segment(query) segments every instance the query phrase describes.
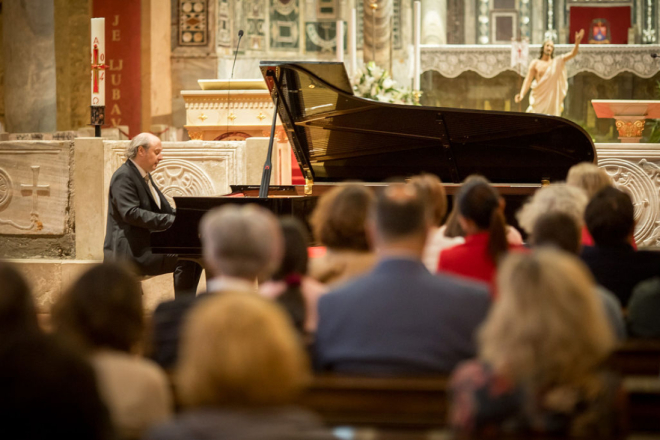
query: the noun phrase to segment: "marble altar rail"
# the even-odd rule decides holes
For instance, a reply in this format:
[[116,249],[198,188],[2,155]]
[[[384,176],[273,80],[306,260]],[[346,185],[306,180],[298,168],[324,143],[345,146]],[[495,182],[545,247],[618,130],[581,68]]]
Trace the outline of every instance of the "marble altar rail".
[[[448,78],[454,78],[467,71],[473,71],[486,78],[492,78],[505,71],[511,71],[526,75],[527,65],[523,69],[511,67],[511,45],[421,45],[421,72],[433,70]],[[579,55],[567,63],[567,71],[569,78],[581,72],[591,72],[604,79],[610,79],[622,72],[630,72],[642,78],[649,78],[660,72],[660,59],[651,57],[651,55],[660,52],[659,45],[585,45],[580,46]],[[537,58],[542,45],[530,45],[528,63]],[[555,45],[555,55],[563,54],[571,51],[574,45]]]
[[636,241],[640,246],[660,248],[660,144],[630,144],[615,143],[611,144],[596,144],[598,159],[598,165],[606,171],[613,179],[617,187],[627,192],[632,198],[635,209],[635,219],[637,223],[634,236]]

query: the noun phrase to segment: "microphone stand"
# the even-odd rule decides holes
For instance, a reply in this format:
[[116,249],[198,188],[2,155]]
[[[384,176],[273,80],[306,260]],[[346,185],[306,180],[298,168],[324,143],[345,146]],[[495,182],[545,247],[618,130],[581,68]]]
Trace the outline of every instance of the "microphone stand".
[[236,49],[235,54],[235,58],[233,62],[232,69],[228,86],[228,100],[227,127],[226,134],[228,133],[229,127],[229,117],[231,113],[231,103],[230,99],[231,83],[233,76],[236,61],[240,42],[244,33],[243,30],[239,30],[238,35],[238,40]]
[[262,174],[261,184],[259,190],[259,198],[268,198],[269,186],[271,178],[272,166],[272,157],[275,134],[278,112],[280,96],[279,97],[277,81],[273,72],[269,71],[267,75],[272,77],[276,87],[273,88],[274,96],[274,111],[267,155]]

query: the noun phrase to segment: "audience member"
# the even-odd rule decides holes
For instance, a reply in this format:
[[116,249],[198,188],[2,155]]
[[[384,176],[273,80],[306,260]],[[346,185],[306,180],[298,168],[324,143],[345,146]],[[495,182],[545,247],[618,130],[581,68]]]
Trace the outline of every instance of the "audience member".
[[[257,294],[257,280],[267,280],[280,263],[283,251],[283,237],[276,218],[270,211],[256,205],[226,205],[208,212],[202,219],[200,229],[207,280],[207,293],[213,294],[229,291],[238,291]],[[181,324],[190,307],[200,299],[207,297],[206,293],[190,298],[185,297],[162,303],[156,308],[153,317],[153,359],[165,369],[171,369],[176,362]]]
[[[534,227],[530,238],[532,245],[536,247],[547,246],[552,246],[576,256],[580,254],[581,250],[581,235],[579,227],[574,218],[567,214],[560,212],[550,212],[539,217]],[[621,305],[617,297],[611,292],[598,284],[595,289],[597,293],[602,300],[608,319],[618,339],[622,340],[626,338],[626,328]]]
[[[466,233],[462,228],[459,221],[459,212],[457,203],[453,203],[451,210],[444,225],[439,228],[439,233],[445,237],[447,244],[444,248],[438,249],[438,253],[435,257],[435,264],[428,269],[433,272],[437,271],[439,254],[442,249],[465,243],[465,238]],[[519,231],[514,226],[506,225],[506,239],[510,246],[523,246],[523,238]],[[464,180],[463,185],[473,180],[479,180],[489,182],[483,176],[475,175],[471,175]],[[500,207],[504,213],[505,200],[500,197]]]
[[528,255],[510,254],[499,269],[498,288],[500,296],[479,333],[479,359],[462,364],[453,374],[450,384],[451,395],[450,424],[459,434],[477,436],[487,434],[495,438],[507,434],[531,435],[539,434],[593,438],[609,438],[621,435],[624,416],[625,399],[619,381],[600,366],[614,349],[614,340],[600,303],[593,294],[593,280],[586,268],[577,258],[557,250],[543,249]]
[[586,193],[581,189],[563,184],[554,184],[541,188],[535,192],[531,199],[518,211],[517,216],[520,227],[530,235],[539,217],[545,214],[553,212],[562,212],[572,217],[578,225],[582,228],[584,224],[584,211],[588,201]]
[[629,329],[631,336],[643,338],[660,338],[660,277],[656,277],[639,283],[634,289],[627,308],[627,314]]
[[317,308],[318,298],[328,291],[326,287],[307,275],[308,265],[308,252],[309,240],[307,230],[300,220],[292,217],[279,220],[284,239],[284,255],[279,268],[269,281],[260,285],[259,291],[262,296],[275,300],[285,308],[290,316],[295,327],[301,334],[310,334],[315,332],[317,323]]
[[609,176],[605,170],[590,162],[583,162],[571,167],[568,172],[567,177],[566,184],[584,190],[588,198],[591,199],[597,193],[604,188],[613,186],[612,178]]
[[462,237],[458,237],[450,238],[445,235],[446,229],[442,225],[444,219],[447,212],[447,196],[443,185],[440,179],[435,175],[424,173],[410,179],[410,183],[416,187],[423,199],[429,216],[430,225],[430,229],[422,260],[428,270],[434,272],[437,268],[439,255],[441,250],[455,245],[460,244],[464,241]]
[[509,249],[509,245],[506,236],[506,224],[499,195],[495,189],[484,179],[475,176],[463,184],[456,197],[455,202],[457,206],[459,223],[466,234],[465,243],[442,251],[439,258],[438,271],[454,274],[492,284],[498,262]]
[[344,285],[319,299],[319,323],[316,338],[316,364],[318,368],[345,373],[374,374],[448,373],[459,361],[474,355],[475,350],[473,333],[485,317],[490,303],[485,286],[441,274],[435,277],[424,266],[421,260],[429,229],[428,218],[422,197],[413,185],[392,184],[379,195],[369,222],[369,231],[376,248],[379,262],[373,271]]
[[53,309],[53,321],[55,332],[87,353],[95,370],[101,394],[105,401],[117,431],[123,439],[139,439],[147,429],[168,419],[172,412],[172,398],[166,374],[155,363],[134,354],[142,339],[144,331],[144,315],[141,290],[138,281],[127,270],[115,264],[105,264],[91,268],[63,295]]
[[341,283],[370,270],[375,265],[375,256],[371,249],[365,229],[365,223],[369,209],[373,201],[373,195],[369,189],[357,184],[349,184],[334,188],[320,197],[318,204],[311,216],[310,221],[317,244],[327,247],[325,255],[310,260],[310,275],[315,279],[325,284]]
[[0,260],[0,336],[0,344],[10,342],[15,338],[30,337],[41,334],[37,318],[36,311],[29,288],[25,281],[18,271],[12,266]]
[[[582,162],[570,168],[567,177],[566,185],[576,187],[584,190],[590,201],[601,189],[614,186],[612,179],[604,169],[592,163],[586,162]],[[594,241],[585,225],[581,230],[582,238],[582,244],[586,246],[594,246]],[[637,246],[633,237],[630,244],[637,250]]]
[[178,393],[185,410],[180,417],[154,430],[147,436],[148,440],[230,439],[234,440],[271,439],[332,439],[313,415],[290,405],[310,379],[308,362],[288,318],[282,310],[274,304],[255,295],[246,295],[242,292],[228,292],[208,299],[192,310],[183,330],[181,358],[175,376]]
[[611,291],[617,296],[623,306],[627,307],[633,288],[641,281],[660,275],[660,253],[648,251],[635,251],[630,243],[634,230],[635,225],[633,204],[628,194],[612,187],[606,187],[595,195],[587,206],[585,214],[586,225],[596,245],[592,247],[588,246],[584,248],[581,255],[598,282]]
[[0,262],[0,353],[0,387],[2,394],[0,401],[0,438],[26,440],[45,438],[80,440],[110,440],[115,438],[109,416],[99,394],[93,370],[85,360],[69,348],[58,341],[41,333],[38,326],[35,309],[27,284],[16,270],[5,263]]

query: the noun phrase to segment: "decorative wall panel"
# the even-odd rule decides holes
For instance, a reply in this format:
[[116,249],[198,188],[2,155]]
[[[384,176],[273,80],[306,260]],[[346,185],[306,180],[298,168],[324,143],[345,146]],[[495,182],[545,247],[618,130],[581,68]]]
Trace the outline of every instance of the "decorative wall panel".
[[[232,47],[232,39],[231,37],[234,32],[232,32],[231,19],[230,4],[228,0],[218,0],[218,23],[217,36],[218,46],[223,47]],[[234,7],[236,11],[240,10],[243,2],[240,0],[235,0]],[[240,20],[235,19],[236,26],[241,26]]]
[[184,46],[203,46],[207,44],[208,40],[208,0],[179,0],[179,45]]
[[246,34],[247,38],[247,47],[251,50],[266,50],[266,23],[267,5],[266,0],[243,0],[244,5],[247,24]]
[[299,24],[299,16],[300,12],[299,5],[299,0],[270,0],[270,48],[273,50],[294,50],[299,48],[300,33]]

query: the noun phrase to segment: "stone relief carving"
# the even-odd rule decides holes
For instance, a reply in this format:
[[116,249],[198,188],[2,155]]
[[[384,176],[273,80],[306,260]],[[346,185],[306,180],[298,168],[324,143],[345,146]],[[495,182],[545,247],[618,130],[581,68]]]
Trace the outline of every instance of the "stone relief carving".
[[[486,78],[491,78],[507,70],[518,71],[510,66],[511,58],[509,45],[447,45],[445,46],[423,46],[421,52],[421,67],[423,71],[433,70],[448,78],[454,78],[466,71],[473,71]],[[657,46],[647,45],[582,45],[578,56],[567,63],[567,73],[570,78],[581,72],[591,72],[604,79],[610,79],[622,72],[630,72],[642,78],[647,78],[651,77],[660,71],[660,64],[653,59],[650,55],[657,52]],[[530,45],[529,52],[529,64],[540,51],[540,45]],[[572,51],[572,45],[556,45],[556,54],[560,55]],[[527,69],[519,73],[526,76]]]
[[11,179],[5,170],[0,167],[0,211],[7,207],[11,201],[13,194],[13,187]]
[[159,165],[152,175],[159,188],[172,206],[175,206],[173,197],[184,196],[210,196],[215,194],[212,181],[206,173],[200,168],[189,161],[177,159],[164,159]]
[[636,242],[644,246],[660,246],[660,167],[656,164],[645,159],[641,159],[636,163],[629,160],[614,158],[599,159],[599,164],[612,178],[617,188],[626,192],[631,196],[635,210],[634,211],[637,224],[634,235]]
[[69,213],[69,188],[70,170],[69,165],[70,141],[11,141],[0,144],[0,212],[0,235],[64,235]]
[[[0,219],[0,225],[7,225],[22,231],[27,231],[32,230],[41,231],[43,228],[43,224],[40,217],[38,206],[38,199],[39,195],[50,195],[50,185],[38,185],[40,166],[31,166],[32,174],[32,185],[24,184],[20,184],[22,196],[32,196],[32,208],[29,214],[30,218],[29,223],[21,224],[11,220],[4,219]],[[13,190],[14,189],[10,189],[10,197]]]

